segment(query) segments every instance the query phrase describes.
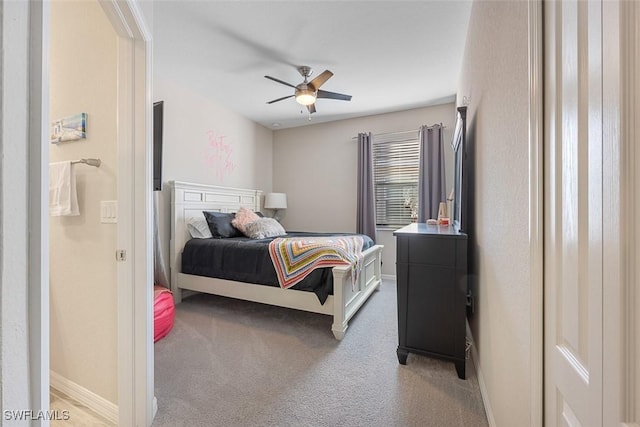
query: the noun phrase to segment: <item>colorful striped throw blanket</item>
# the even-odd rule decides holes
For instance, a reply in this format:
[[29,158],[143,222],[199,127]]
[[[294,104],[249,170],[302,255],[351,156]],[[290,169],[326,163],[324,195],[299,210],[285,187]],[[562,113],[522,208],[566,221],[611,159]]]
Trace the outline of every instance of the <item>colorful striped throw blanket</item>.
[[331,267],[342,265],[352,265],[352,285],[355,285],[361,264],[363,246],[364,242],[362,236],[335,236],[333,237],[291,238],[275,238],[269,245],[269,252],[278,277],[281,288],[287,289],[304,279],[308,275],[316,268]]

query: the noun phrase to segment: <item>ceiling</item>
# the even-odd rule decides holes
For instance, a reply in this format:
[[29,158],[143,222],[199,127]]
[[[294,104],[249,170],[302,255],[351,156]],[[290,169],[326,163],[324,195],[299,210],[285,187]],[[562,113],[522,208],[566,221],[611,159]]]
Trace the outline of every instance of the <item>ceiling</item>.
[[[180,0],[154,2],[154,71],[158,78],[178,79],[185,85],[220,104],[270,129],[284,128],[415,108],[453,101],[457,89],[471,6],[471,0],[427,1],[201,1]],[[268,75],[295,85],[304,80],[295,67],[309,65],[315,70],[311,78],[328,68],[335,75],[322,86],[323,90],[353,95],[350,102],[319,98],[316,103],[317,112],[309,118],[307,111],[292,98],[270,105],[267,101],[293,94],[294,89],[264,78]]]

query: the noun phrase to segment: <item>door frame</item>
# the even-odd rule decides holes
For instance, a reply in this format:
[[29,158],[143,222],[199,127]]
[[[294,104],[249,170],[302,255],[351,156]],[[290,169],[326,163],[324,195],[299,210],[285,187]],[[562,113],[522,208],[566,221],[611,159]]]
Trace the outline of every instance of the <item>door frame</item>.
[[[624,124],[622,131],[624,158],[623,181],[630,184],[623,210],[627,215],[625,222],[631,236],[624,274],[630,287],[625,296],[629,328],[625,337],[628,347],[628,356],[626,362],[627,372],[633,373],[628,378],[627,390],[628,394],[626,403],[628,419],[633,420],[635,427],[640,427],[640,314],[636,311],[640,304],[640,227],[635,220],[640,217],[640,172],[635,172],[640,161],[640,150],[637,145],[640,133],[640,42],[637,37],[626,37],[623,46],[623,68],[625,72],[623,79],[627,88],[623,93],[624,112],[623,116]],[[640,5],[636,2],[622,3],[622,26],[627,34],[638,34],[640,30]]]
[[[99,0],[118,36],[118,189],[119,219],[117,235],[117,247],[127,251],[127,261],[118,263],[118,330],[118,411],[119,425],[149,426],[157,409],[153,389],[152,244],[151,177],[151,136],[152,112],[151,83],[152,61],[151,36],[136,0]],[[49,57],[50,7],[47,1],[30,2],[29,34],[30,38],[29,71],[31,75],[29,89],[31,106],[30,118],[29,155],[30,160],[29,213],[30,230],[29,243],[29,356],[31,407],[44,410],[49,409],[49,229],[48,206]],[[42,420],[39,425],[48,425],[48,420]]]
[[[29,347],[30,401],[31,407],[45,410],[49,409],[50,357],[49,266],[49,223],[48,198],[49,176],[48,172],[49,154],[48,135],[49,131],[49,50],[50,10],[48,2],[30,2],[29,11],[29,103],[31,107],[28,112],[29,124],[29,151],[28,155],[29,173],[29,202],[28,275],[29,328],[28,333]],[[47,420],[40,425],[49,425]]]
[[543,70],[544,55],[543,50],[543,0],[528,0],[528,52],[529,74],[529,233],[530,255],[530,377],[530,427],[542,426],[544,417],[544,386],[543,382],[544,348],[544,301],[543,297],[544,283],[544,182],[544,159]]
[[[606,286],[603,293],[605,307],[620,307],[620,316],[604,317],[604,347],[609,355],[611,363],[604,365],[604,376],[617,380],[604,382],[604,419],[606,424],[630,427],[640,427],[640,316],[636,313],[640,302],[640,227],[636,224],[640,213],[640,173],[636,172],[640,156],[640,151],[637,147],[637,139],[640,135],[640,75],[640,59],[640,42],[636,39],[640,28],[640,6],[635,2],[616,1],[603,3],[603,15],[611,18],[612,28],[603,29],[603,44],[619,44],[619,51],[605,51],[603,73],[605,85],[603,89],[605,109],[605,150],[611,153],[609,161],[619,167],[616,175],[609,177],[605,191],[610,193],[604,203],[616,203],[621,208],[615,214],[616,221],[610,221],[604,230],[618,240],[606,239],[605,274],[615,277],[614,286]],[[619,117],[619,122],[612,121],[612,117]]]

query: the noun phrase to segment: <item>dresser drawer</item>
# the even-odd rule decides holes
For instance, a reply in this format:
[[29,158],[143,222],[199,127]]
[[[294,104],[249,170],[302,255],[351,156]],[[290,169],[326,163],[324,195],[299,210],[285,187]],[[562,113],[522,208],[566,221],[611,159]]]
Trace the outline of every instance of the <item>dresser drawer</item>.
[[407,262],[411,264],[417,264],[436,265],[455,268],[456,258],[456,240],[427,236],[414,236],[410,238],[407,236],[398,236],[397,245],[398,256],[397,257],[398,262]]

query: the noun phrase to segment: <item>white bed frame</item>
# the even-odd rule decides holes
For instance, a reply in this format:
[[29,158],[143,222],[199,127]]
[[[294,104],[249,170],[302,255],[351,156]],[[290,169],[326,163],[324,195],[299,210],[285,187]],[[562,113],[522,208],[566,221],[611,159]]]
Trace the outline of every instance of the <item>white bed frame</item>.
[[321,306],[315,293],[206,277],[181,273],[181,256],[184,245],[190,238],[186,225],[189,218],[202,215],[202,211],[236,212],[241,206],[257,211],[261,209],[262,191],[170,181],[172,214],[171,240],[170,245],[171,288],[176,304],[181,302],[184,290],[201,292],[329,315],[333,316],[332,331],[336,339],[341,340],[348,326],[348,322],[374,291],[379,290],[381,282],[381,255],[383,246],[375,245],[365,251],[362,271],[355,285],[352,284],[350,266],[333,267],[334,292]]

